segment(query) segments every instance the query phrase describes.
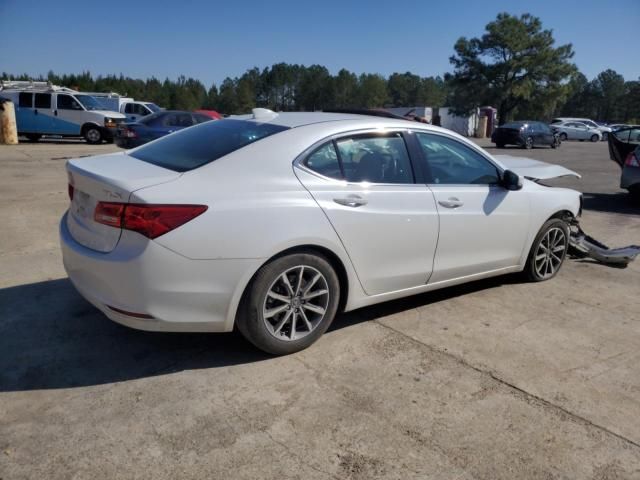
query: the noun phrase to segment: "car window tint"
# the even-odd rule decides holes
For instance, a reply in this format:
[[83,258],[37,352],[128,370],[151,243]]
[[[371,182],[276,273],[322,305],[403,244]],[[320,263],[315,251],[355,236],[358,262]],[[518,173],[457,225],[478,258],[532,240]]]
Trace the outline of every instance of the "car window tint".
[[365,182],[387,184],[406,184],[415,183],[407,148],[401,134],[396,133],[389,135],[363,135],[340,139],[336,141],[345,180],[352,182]]
[[125,106],[125,110],[123,111],[127,114],[132,114],[133,112],[133,105],[132,103],[127,103]]
[[57,97],[57,108],[63,110],[80,110],[82,109],[78,102],[72,97],[70,95],[58,94]]
[[51,94],[45,93],[36,93],[35,96],[35,108],[48,109],[52,108],[51,107]]
[[213,120],[212,117],[207,116],[207,115],[196,113],[194,113],[193,116],[195,120],[196,123],[202,123]]
[[496,167],[481,155],[458,141],[438,135],[417,132],[416,136],[423,151],[432,176],[432,184],[499,184],[499,173]]
[[289,127],[274,124],[232,119],[226,119],[204,123],[178,132],[137,148],[129,153],[134,158],[179,172],[189,171],[214,161],[228,154],[267,137],[289,129]]
[[627,130],[628,134],[628,138],[627,142],[631,144],[640,144],[640,128],[637,128],[633,129]]
[[187,114],[179,113],[168,114],[165,118],[165,125],[171,127],[188,127],[193,125],[193,120],[191,114],[185,113]]
[[304,164],[306,167],[324,176],[337,179],[342,179],[343,177],[338,158],[333,142],[329,142],[315,150],[305,159]]
[[24,108],[32,108],[33,104],[33,93],[21,92],[19,94],[19,107]]

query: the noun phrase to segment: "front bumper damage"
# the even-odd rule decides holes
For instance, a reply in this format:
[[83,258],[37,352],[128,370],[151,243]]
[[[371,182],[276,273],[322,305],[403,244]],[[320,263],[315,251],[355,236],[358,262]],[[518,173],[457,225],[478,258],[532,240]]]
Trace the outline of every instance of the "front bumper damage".
[[612,266],[624,268],[640,254],[640,246],[636,245],[631,245],[619,248],[610,248],[586,234],[581,228],[577,219],[572,219],[569,223],[570,227],[569,250],[569,255],[579,258],[590,258],[604,264]]

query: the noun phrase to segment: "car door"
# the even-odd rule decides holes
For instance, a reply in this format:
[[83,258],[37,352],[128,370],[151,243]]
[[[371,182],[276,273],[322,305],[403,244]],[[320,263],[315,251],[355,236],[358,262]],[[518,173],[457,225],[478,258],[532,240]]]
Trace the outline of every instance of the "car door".
[[54,133],[54,125],[52,103],[52,97],[51,93],[35,93],[34,98],[34,110],[36,126],[38,132],[43,134]]
[[17,126],[19,133],[39,133],[37,122],[38,118],[35,114],[33,106],[33,98],[34,94],[31,92],[20,92],[18,95],[17,107],[15,111]]
[[416,137],[422,153],[429,188],[433,193],[439,214],[440,226],[438,243],[430,283],[452,280],[518,265],[528,236],[530,209],[528,197],[523,191],[510,191],[500,186],[500,171],[488,157],[458,140],[442,134],[422,132],[417,132]]
[[55,133],[63,135],[80,135],[85,116],[85,111],[82,106],[72,95],[56,93],[56,108],[54,111],[54,127]]
[[405,140],[405,132],[369,132],[335,138],[315,148],[296,163],[296,175],[321,207],[340,239],[352,262],[365,292],[372,295],[401,290],[426,284],[431,273],[438,234],[438,215],[433,196],[424,183],[417,183]]

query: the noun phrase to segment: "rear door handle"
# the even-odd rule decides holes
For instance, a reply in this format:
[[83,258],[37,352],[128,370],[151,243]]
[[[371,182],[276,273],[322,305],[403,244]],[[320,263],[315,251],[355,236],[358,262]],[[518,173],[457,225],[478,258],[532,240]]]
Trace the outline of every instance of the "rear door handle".
[[464,205],[464,203],[457,198],[455,197],[450,197],[450,198],[446,200],[441,200],[437,202],[442,206],[446,208],[456,208],[460,207]]
[[350,195],[345,198],[334,198],[334,202],[344,206],[346,206],[354,208],[365,205],[367,204],[367,200],[357,195]]

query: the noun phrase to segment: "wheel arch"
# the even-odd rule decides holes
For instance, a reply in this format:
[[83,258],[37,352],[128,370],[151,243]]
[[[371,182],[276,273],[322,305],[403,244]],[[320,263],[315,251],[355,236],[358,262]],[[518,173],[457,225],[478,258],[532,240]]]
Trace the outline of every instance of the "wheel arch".
[[234,326],[238,315],[242,312],[241,306],[250,288],[255,277],[262,267],[279,258],[289,255],[299,253],[315,254],[324,257],[331,265],[334,269],[338,277],[340,290],[340,298],[337,313],[343,312],[347,304],[350,292],[349,274],[343,261],[340,256],[327,247],[315,244],[302,244],[289,247],[273,255],[260,263],[246,283],[241,287],[242,293],[232,307],[232,311],[229,312],[228,319],[230,326]]
[[101,127],[98,123],[94,122],[86,122],[82,124],[80,132],[81,132],[81,135],[84,135],[87,129],[91,127],[95,127],[99,128]]

